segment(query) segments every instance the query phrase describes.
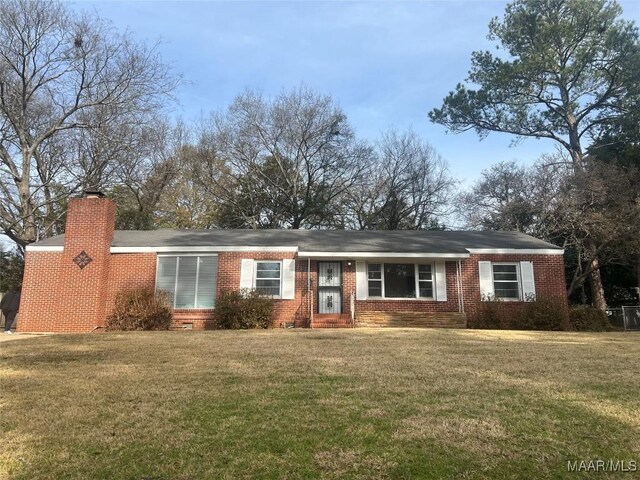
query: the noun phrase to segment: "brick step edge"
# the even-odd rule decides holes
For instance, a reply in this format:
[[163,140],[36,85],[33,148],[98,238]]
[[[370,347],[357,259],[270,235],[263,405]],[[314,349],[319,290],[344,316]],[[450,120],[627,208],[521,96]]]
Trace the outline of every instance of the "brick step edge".
[[323,327],[327,328],[334,327],[350,327],[354,326],[350,323],[344,322],[326,322],[315,321],[311,324],[312,328]]

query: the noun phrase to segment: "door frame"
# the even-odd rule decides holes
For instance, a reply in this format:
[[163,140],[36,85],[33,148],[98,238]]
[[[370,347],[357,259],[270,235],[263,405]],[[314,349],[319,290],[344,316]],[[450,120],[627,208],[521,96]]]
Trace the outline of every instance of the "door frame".
[[[332,315],[328,314],[320,313],[320,289],[339,289],[340,295],[340,311],[335,314],[339,315],[344,313],[344,309],[343,280],[343,268],[342,261],[335,260],[335,261],[324,260],[322,261],[317,261],[316,263],[317,279],[316,298],[317,314],[322,315]],[[320,264],[323,263],[339,264],[339,272],[340,286],[320,286]]]

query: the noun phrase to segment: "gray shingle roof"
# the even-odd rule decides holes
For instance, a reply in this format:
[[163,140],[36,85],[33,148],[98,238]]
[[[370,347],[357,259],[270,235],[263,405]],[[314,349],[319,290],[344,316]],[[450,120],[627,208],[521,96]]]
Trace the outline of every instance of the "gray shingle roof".
[[[411,230],[389,231],[317,230],[182,230],[161,229],[150,231],[115,231],[112,247],[174,247],[211,246],[224,247],[245,246],[268,247],[298,247],[300,252],[375,252],[426,253],[467,253],[467,249],[489,248],[494,249],[561,249],[560,247],[518,232],[486,231],[419,231]],[[64,236],[60,235],[36,243],[37,246],[63,246]]]

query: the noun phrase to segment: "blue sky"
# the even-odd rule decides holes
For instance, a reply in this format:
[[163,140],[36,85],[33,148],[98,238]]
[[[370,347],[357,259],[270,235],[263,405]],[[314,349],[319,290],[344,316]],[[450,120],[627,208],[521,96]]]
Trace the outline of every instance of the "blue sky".
[[[112,1],[75,3],[74,8],[96,11],[120,30],[129,29],[136,38],[152,43],[161,40],[160,54],[187,82],[178,92],[179,106],[174,109],[177,116],[191,121],[229,104],[234,97],[248,87],[258,89],[269,96],[305,83],[318,92],[331,95],[343,109],[360,137],[373,140],[390,127],[401,129],[412,128],[431,144],[449,163],[452,174],[466,183],[474,181],[482,170],[499,161],[514,160],[525,163],[533,163],[542,153],[555,151],[554,143],[548,140],[528,140],[510,147],[513,137],[506,134],[492,134],[481,142],[475,133],[447,134],[443,126],[430,123],[426,114],[433,108],[440,107],[443,97],[468,75],[471,51],[490,48],[492,44],[486,39],[490,18],[502,15],[507,1],[468,1],[361,2],[315,1],[286,2],[212,1],[182,2]],[[620,1],[626,18],[640,22],[640,0]]]

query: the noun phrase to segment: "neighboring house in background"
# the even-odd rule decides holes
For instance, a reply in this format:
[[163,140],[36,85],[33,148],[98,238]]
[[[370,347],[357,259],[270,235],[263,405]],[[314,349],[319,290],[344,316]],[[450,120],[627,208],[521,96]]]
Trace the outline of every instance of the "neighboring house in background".
[[149,286],[170,291],[174,304],[173,327],[201,329],[211,326],[216,298],[223,289],[256,289],[275,298],[276,327],[294,324],[300,327],[345,326],[356,325],[466,327],[468,317],[475,315],[482,299],[501,298],[515,310],[537,295],[552,296],[566,302],[563,252],[561,248],[523,234],[510,232],[279,230],[185,230],[115,231],[115,203],[97,192],[87,192],[85,198],[70,199],[65,234],[28,245],[22,294],[20,332],[89,332],[103,326],[118,292],[129,288]]

